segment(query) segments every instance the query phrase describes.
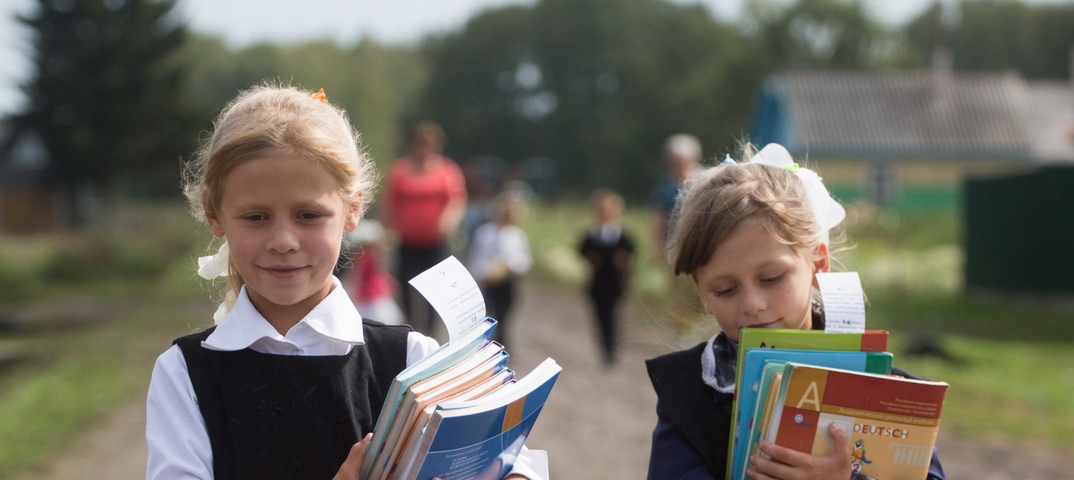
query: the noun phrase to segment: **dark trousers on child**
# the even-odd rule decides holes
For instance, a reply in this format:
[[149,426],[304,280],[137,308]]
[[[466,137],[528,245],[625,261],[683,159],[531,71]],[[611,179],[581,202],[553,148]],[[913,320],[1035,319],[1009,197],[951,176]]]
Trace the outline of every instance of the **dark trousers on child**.
[[398,273],[397,280],[403,284],[401,299],[401,306],[407,323],[423,334],[432,336],[436,328],[436,322],[437,316],[434,310],[408,282],[414,277],[434,266],[450,255],[445,244],[431,247],[417,247],[400,244],[398,248],[398,252],[396,269]]
[[482,292],[486,302],[487,316],[494,318],[498,323],[494,333],[493,339],[505,346],[507,345],[507,333],[509,322],[509,315],[511,307],[514,302],[515,292],[515,278],[508,278],[494,284],[487,284],[482,287]]
[[604,354],[604,362],[609,365],[615,363],[617,358],[618,342],[618,315],[617,310],[619,301],[622,296],[621,292],[602,292],[594,294],[590,294],[598,325],[599,340]]

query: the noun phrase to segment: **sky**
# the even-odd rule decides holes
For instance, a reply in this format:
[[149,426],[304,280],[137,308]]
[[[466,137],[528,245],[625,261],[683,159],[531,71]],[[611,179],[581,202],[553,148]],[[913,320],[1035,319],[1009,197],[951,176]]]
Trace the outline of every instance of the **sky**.
[[[229,46],[240,47],[259,42],[295,42],[329,38],[346,45],[368,36],[385,43],[413,43],[430,33],[446,32],[462,28],[468,18],[482,10],[515,4],[533,4],[533,0],[198,0],[179,0],[177,10],[193,30],[221,36]],[[33,0],[0,0],[0,117],[18,110],[25,100],[18,86],[30,76],[31,32],[14,19],[17,14],[30,14],[37,2]],[[892,25],[900,24],[915,16],[932,4],[934,0],[862,0],[872,16]],[[733,19],[740,13],[743,0],[671,0],[681,3],[703,3],[719,19]],[[1042,2],[1055,2],[1060,0],[1036,0]]]

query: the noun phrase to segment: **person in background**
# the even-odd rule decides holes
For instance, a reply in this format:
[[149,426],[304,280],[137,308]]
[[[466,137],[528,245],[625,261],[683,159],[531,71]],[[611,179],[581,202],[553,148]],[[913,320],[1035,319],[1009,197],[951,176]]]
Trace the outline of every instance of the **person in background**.
[[631,236],[622,229],[621,219],[625,204],[623,197],[613,190],[601,187],[590,194],[590,203],[595,220],[594,225],[583,237],[579,250],[590,269],[590,279],[587,292],[591,300],[597,324],[604,363],[610,366],[617,361],[619,321],[617,309],[620,301],[628,286],[633,267],[635,246]]
[[650,203],[653,213],[651,231],[651,258],[656,263],[662,264],[664,259],[663,254],[668,234],[669,221],[674,210],[680,186],[692,174],[699,171],[702,154],[701,144],[696,136],[684,133],[677,133],[670,136],[665,142],[663,148],[663,155],[667,170],[650,194]]
[[493,336],[495,340],[506,346],[511,323],[510,314],[515,300],[518,280],[530,270],[532,261],[527,235],[518,225],[526,207],[525,198],[520,192],[507,191],[498,195],[493,207],[492,219],[475,230],[467,257],[467,267],[482,290],[487,307],[487,315],[499,321]]
[[398,242],[396,260],[396,278],[405,285],[401,291],[402,308],[407,319],[418,331],[431,335],[436,329],[436,313],[429,305],[422,302],[415,289],[407,284],[409,280],[450,256],[448,242],[457,232],[466,207],[467,195],[464,178],[461,169],[452,159],[441,154],[446,143],[446,136],[440,125],[432,121],[423,121],[414,126],[408,138],[409,153],[393,162],[387,174],[384,202],[382,213],[385,225],[396,233]]
[[342,279],[356,307],[363,317],[391,325],[400,325],[404,323],[403,314],[396,302],[395,295],[398,289],[398,283],[383,266],[383,257],[385,253],[385,232],[380,222],[367,218],[360,222],[354,231],[346,236],[352,249],[351,258],[351,267],[347,272],[347,277]]
[[[677,133],[668,137],[663,146],[663,153],[667,171],[650,195],[650,204],[652,211],[649,244],[649,258],[652,265],[664,266],[664,252],[669,232],[669,222],[677,203],[680,188],[689,176],[699,171],[702,152],[700,141],[693,134]],[[701,306],[698,302],[692,283],[681,277],[672,276],[670,273],[662,279],[666,281],[664,290],[667,300],[666,319],[674,330],[684,331],[696,328],[702,312]]]
[[[707,314],[714,316],[720,332],[695,347],[648,360],[647,369],[657,396],[657,422],[653,435],[648,479],[723,479],[726,471],[739,333],[744,328],[824,330],[824,307],[813,300],[817,274],[831,270],[831,230],[845,218],[844,208],[832,199],[818,174],[795,163],[785,148],[774,143],[755,153],[747,146],[748,162],[738,163],[731,159],[688,178],[673,218],[667,249],[668,262],[676,275],[684,274],[692,280]],[[771,458],[751,457],[746,476],[753,480],[787,479],[852,480],[851,451],[848,436],[834,424],[827,430],[833,441],[833,454],[817,457],[762,441],[758,448]],[[946,478],[934,449],[928,480],[940,480]],[[912,376],[899,368],[892,370],[897,375]]]

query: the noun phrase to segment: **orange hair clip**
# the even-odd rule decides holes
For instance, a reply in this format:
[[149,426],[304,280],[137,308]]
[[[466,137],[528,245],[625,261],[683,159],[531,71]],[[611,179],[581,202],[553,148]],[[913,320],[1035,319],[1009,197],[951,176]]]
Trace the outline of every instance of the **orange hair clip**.
[[328,103],[326,95],[323,88],[320,88],[319,91],[314,93],[310,95],[311,98],[318,101],[322,103]]

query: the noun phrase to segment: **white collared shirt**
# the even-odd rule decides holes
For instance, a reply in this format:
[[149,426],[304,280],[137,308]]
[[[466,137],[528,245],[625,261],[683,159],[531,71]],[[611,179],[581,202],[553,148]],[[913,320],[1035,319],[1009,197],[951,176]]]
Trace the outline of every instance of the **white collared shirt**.
[[[146,434],[149,453],[146,478],[151,479],[213,479],[211,444],[205,423],[200,411],[184,357],[178,346],[174,345],[158,357],[153,371],[148,393]],[[247,348],[265,354],[315,356],[348,354],[353,346],[365,344],[361,321],[348,321],[361,317],[338,280],[333,276],[334,287],[327,297],[285,335],[279,334],[253,306],[244,287],[231,311],[201,345],[206,348],[221,351],[235,351]],[[547,464],[547,459],[543,451],[530,451],[524,448],[512,472],[537,480],[547,477]],[[410,332],[407,341],[406,365],[410,365],[438,348],[438,343],[433,339],[417,332]]]
[[621,228],[618,224],[612,223],[604,223],[599,228],[599,234],[598,238],[606,245],[614,245],[618,242],[621,235]]
[[526,234],[521,228],[514,224],[502,225],[496,222],[489,222],[480,226],[474,233],[469,252],[467,268],[479,284],[486,282],[494,262],[503,262],[513,275],[524,275],[530,270],[532,263],[531,253]]

